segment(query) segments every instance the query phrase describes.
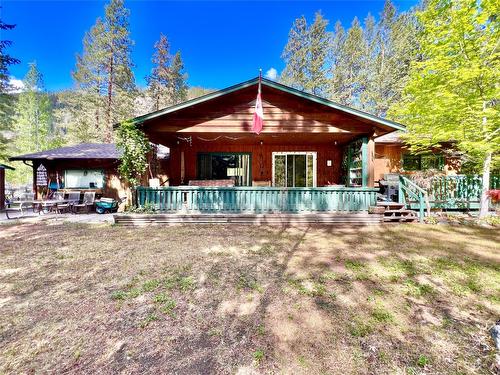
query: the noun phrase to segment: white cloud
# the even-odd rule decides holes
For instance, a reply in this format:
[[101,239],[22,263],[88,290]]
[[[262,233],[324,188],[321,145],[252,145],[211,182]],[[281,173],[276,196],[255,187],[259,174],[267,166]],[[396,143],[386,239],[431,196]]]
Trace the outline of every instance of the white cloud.
[[274,81],[275,80],[277,79],[278,73],[276,69],[272,67],[265,73],[265,78],[269,79]]
[[12,88],[10,91],[10,93],[18,93],[22,91],[24,87],[24,85],[23,81],[12,76],[9,79],[9,83]]

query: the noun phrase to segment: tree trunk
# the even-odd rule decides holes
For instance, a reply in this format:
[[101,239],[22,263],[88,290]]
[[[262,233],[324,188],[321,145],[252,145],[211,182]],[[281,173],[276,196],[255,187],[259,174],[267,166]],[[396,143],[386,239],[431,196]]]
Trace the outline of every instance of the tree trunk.
[[96,130],[96,134],[98,134],[101,129],[100,118],[100,108],[101,88],[101,74],[99,70],[98,70],[96,76],[97,74],[96,89],[95,112],[95,122],[96,120],[95,126]]
[[479,217],[482,218],[488,215],[489,205],[489,197],[487,193],[489,189],[490,181],[490,171],[492,156],[492,152],[487,152],[485,159],[483,163],[482,187],[481,200]]
[[106,141],[110,144],[112,141],[112,135],[113,129],[112,116],[111,111],[112,113],[112,102],[114,71],[114,67],[113,48],[111,51],[109,71],[108,79],[107,106],[107,120],[106,137]]

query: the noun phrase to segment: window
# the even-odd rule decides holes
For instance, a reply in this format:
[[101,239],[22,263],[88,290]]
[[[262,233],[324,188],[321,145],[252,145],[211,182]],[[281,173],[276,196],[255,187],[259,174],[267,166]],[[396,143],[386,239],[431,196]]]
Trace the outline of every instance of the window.
[[273,152],[273,186],[282,187],[316,187],[316,152]]
[[97,170],[88,169],[84,170],[65,170],[65,188],[94,188],[98,189],[103,188],[105,175],[103,170]]
[[234,179],[236,186],[251,186],[252,181],[251,172],[251,155],[248,153],[199,153],[198,156],[197,171],[198,179],[205,180]]
[[437,154],[424,154],[420,155],[404,154],[403,157],[403,169],[409,171],[425,170],[434,169],[440,170],[444,168],[444,159],[443,155]]

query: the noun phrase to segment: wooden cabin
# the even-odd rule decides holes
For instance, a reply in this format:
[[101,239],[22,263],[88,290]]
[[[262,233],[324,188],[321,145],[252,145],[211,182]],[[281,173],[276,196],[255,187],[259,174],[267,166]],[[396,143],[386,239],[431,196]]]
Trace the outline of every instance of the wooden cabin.
[[[404,126],[265,79],[261,82],[264,122],[263,130],[258,134],[251,131],[259,80],[256,78],[213,93],[133,119],[135,125],[146,134],[150,141],[168,151],[143,181],[143,185],[130,192],[126,184],[119,179],[117,169],[121,152],[113,144],[84,144],[13,157],[13,161],[31,162],[33,169],[33,185],[40,198],[47,189],[94,191],[99,195],[117,198],[134,195],[137,205],[167,212],[254,212],[365,211],[376,202],[378,181],[391,173],[408,173],[423,169],[441,169],[452,175],[457,169],[456,161],[434,152],[422,155],[413,155],[406,149],[398,135],[406,130]],[[38,177],[41,166],[48,176],[42,182]]]
[[116,198],[126,195],[127,187],[119,178],[117,170],[121,154],[114,144],[83,143],[76,145],[47,150],[39,152],[11,157],[10,161],[21,161],[33,167],[33,191],[37,198],[44,198],[49,190],[56,190],[64,192],[77,191],[94,191],[97,197],[104,196]]
[[160,189],[138,188],[139,204],[150,203],[166,210],[175,210],[182,206],[194,210],[256,210],[261,211],[292,210],[319,210],[332,211],[347,207],[353,210],[364,210],[375,201],[375,139],[397,130],[404,131],[403,125],[356,110],[266,79],[262,79],[262,93],[264,124],[262,132],[256,135],[251,129],[259,81],[255,78],[219,91],[133,119],[135,123],[153,143],[164,145],[170,149],[169,168],[169,187]]

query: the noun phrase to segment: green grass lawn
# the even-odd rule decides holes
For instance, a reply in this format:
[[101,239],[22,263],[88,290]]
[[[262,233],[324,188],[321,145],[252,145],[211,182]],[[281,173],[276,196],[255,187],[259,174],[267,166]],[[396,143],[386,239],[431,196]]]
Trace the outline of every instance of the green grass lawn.
[[154,373],[167,372],[189,374],[214,373],[401,374],[438,373],[489,374],[495,353],[487,330],[500,316],[500,250],[498,234],[496,230],[461,226],[396,225],[359,228],[275,228],[251,226],[181,226],[132,229],[120,227],[59,224],[25,224],[0,227],[0,373],[90,372]]

